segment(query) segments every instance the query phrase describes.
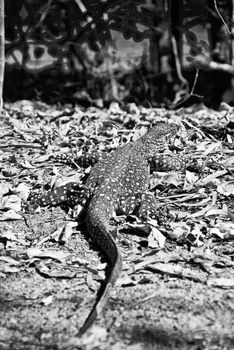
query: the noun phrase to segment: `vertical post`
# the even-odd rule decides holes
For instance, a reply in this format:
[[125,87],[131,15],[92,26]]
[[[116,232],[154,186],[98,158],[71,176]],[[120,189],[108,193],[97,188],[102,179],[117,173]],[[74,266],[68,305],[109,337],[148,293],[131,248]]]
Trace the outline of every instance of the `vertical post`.
[[2,114],[3,100],[3,87],[4,77],[5,59],[5,35],[4,16],[4,0],[0,0],[0,115]]
[[[230,62],[232,66],[234,63],[234,32],[232,28],[232,26],[230,26],[232,32],[230,49],[231,51],[231,62]],[[234,17],[234,0],[232,0],[231,6],[232,4],[231,11],[231,23],[233,23]]]
[[183,0],[169,0],[169,19],[171,35],[175,38],[180,62],[182,62],[183,52],[182,32],[181,32],[180,28],[182,27],[184,14],[183,11]]

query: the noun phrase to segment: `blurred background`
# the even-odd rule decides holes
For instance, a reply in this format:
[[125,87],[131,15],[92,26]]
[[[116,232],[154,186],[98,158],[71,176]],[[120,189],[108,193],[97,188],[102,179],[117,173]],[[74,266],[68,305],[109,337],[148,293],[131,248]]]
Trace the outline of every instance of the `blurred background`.
[[232,32],[234,1],[229,0],[60,0],[6,0],[5,5],[5,53],[6,61],[3,97],[5,101],[13,101],[21,99],[34,99],[52,103],[79,103],[85,106],[95,105],[101,108],[115,101],[121,104],[132,102],[148,107],[163,106],[173,109],[190,104],[204,102],[208,107],[218,108],[222,100],[234,106],[233,30]]

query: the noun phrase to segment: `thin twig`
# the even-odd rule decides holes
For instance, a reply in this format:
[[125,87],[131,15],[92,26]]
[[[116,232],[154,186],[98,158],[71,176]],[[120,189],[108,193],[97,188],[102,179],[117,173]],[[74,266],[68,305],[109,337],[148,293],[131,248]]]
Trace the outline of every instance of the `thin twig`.
[[14,148],[12,147],[19,148],[23,147],[26,148],[39,148],[43,147],[39,144],[21,143],[23,144],[11,144],[1,145],[0,143],[0,148]]
[[194,90],[197,82],[199,71],[198,67],[196,70],[196,73],[192,88],[190,94],[191,96],[194,92]]
[[184,85],[187,91],[188,91],[188,86],[189,86],[188,82],[183,76],[181,70],[181,66],[179,58],[177,46],[176,41],[173,35],[171,39],[173,51],[175,59],[176,69],[177,75],[180,80]]
[[228,27],[226,23],[219,10],[218,9],[217,5],[216,0],[214,0],[214,6],[216,11],[218,15],[222,21],[226,29],[229,34],[230,36],[231,34],[231,32]]
[[41,16],[38,22],[35,26],[35,28],[38,28],[43,22],[47,16],[51,6],[53,0],[49,0],[47,4],[48,5],[46,5],[40,9],[42,14],[41,15]]

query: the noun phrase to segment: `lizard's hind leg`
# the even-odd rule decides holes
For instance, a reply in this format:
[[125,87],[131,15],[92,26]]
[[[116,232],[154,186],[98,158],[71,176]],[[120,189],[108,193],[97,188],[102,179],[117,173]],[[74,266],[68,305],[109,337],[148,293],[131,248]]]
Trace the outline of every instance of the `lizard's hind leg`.
[[41,206],[55,206],[60,205],[65,203],[68,206],[72,207],[78,204],[85,205],[86,201],[90,198],[90,191],[88,187],[84,185],[75,182],[71,182],[63,186],[50,190],[46,192],[34,192],[30,193],[30,197],[29,198],[30,204],[37,204]]

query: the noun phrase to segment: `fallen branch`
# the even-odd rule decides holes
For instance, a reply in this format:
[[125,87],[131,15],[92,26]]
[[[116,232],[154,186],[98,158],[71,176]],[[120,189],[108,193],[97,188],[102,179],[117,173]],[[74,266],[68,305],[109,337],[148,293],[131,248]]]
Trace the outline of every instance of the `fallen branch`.
[[[234,68],[233,66],[226,63],[220,63],[213,61],[212,61],[205,57],[199,56],[197,57],[187,57],[187,59],[190,63],[189,67],[190,69],[193,68],[206,70],[217,71],[222,71],[232,75],[234,75]],[[186,65],[185,68],[188,68]]]

